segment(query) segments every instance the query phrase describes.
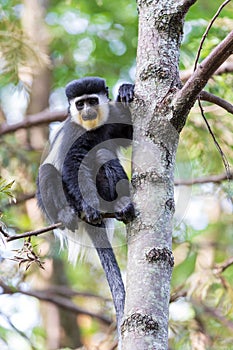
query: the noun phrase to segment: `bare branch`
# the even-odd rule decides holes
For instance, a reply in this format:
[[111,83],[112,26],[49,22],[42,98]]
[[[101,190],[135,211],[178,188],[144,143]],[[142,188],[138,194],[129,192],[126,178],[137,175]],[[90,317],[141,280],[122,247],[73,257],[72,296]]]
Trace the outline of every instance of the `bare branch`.
[[[228,35],[201,63],[196,70],[188,80],[185,84],[182,89],[178,91],[175,97],[173,102],[174,116],[172,120],[171,120],[176,128],[180,131],[184,124],[188,113],[198,97],[198,96],[203,89],[207,83],[209,79],[213,74],[221,65],[233,52],[233,30]],[[183,116],[183,119],[181,120],[180,116]]]
[[4,312],[0,312],[1,317],[3,317],[13,330],[17,333],[22,337],[28,341],[31,346],[32,349],[35,350],[35,348],[34,348],[30,339],[26,334],[17,328],[11,320],[11,316],[12,316],[14,315],[8,316],[3,313]]
[[68,287],[65,285],[51,285],[46,289],[44,289],[44,292],[52,294],[54,294],[69,298],[75,297],[77,296],[78,297],[93,298],[98,299],[105,302],[111,301],[111,299],[103,297],[103,296],[91,293],[86,291],[87,292],[82,291],[84,292],[77,291]]
[[229,162],[217,139],[205,115],[205,113],[201,103],[200,97],[198,97],[198,103],[201,113],[201,114],[209,132],[219,153],[222,159],[226,172],[227,178],[230,179],[231,177],[231,171]]
[[15,124],[9,125],[9,124],[5,122],[0,125],[0,135],[3,135],[14,132],[17,130],[24,128],[25,129],[35,126],[46,124],[57,121],[63,121],[66,117],[67,115],[67,111],[60,111],[52,112],[48,110],[45,110],[41,112],[33,115],[29,115],[21,122]]
[[10,207],[19,205],[27,201],[28,200],[33,199],[35,197],[35,193],[29,193],[27,194],[23,194],[16,198],[15,200],[10,202],[3,206],[3,208],[8,208]]
[[214,183],[221,183],[222,181],[229,180],[229,176],[230,174],[230,180],[233,180],[233,172],[232,172],[228,175],[229,174],[224,173],[219,175],[212,175],[204,177],[197,178],[191,179],[177,179],[175,180],[175,184],[176,186],[179,185],[189,186],[197,184]]
[[199,96],[201,100],[207,101],[215,104],[223,108],[230,113],[233,114],[233,105],[227,101],[215,95],[205,91],[202,91]]
[[51,293],[48,293],[48,291],[38,290],[33,290],[29,291],[23,290],[19,288],[11,287],[7,285],[1,280],[0,281],[0,285],[2,288],[4,293],[7,294],[21,293],[22,294],[34,297],[40,300],[50,302],[60,307],[77,314],[83,314],[88,315],[99,320],[100,321],[108,325],[109,325],[113,322],[108,318],[102,315],[94,313],[79,307],[73,302],[70,300],[64,297],[59,296]]
[[216,274],[218,274],[222,273],[229,267],[233,265],[233,257],[230,257],[230,258],[219,264],[216,264],[214,268]]
[[[226,60],[214,73],[214,75],[220,75],[228,73],[232,73],[233,71],[233,62],[227,61]],[[181,71],[180,74],[180,79],[184,82],[186,82],[190,77],[193,73],[193,69],[186,69],[188,70]]]
[[[27,238],[33,236],[37,236],[44,233],[51,231],[62,226],[62,223],[57,223],[52,225],[51,225],[47,227],[33,231],[29,231],[21,234],[17,234],[13,236],[9,236],[8,234],[6,241],[8,242],[19,239],[23,238]],[[0,227],[1,232],[3,233],[3,229]],[[6,234],[4,231],[4,235]]]
[[[6,236],[6,242],[8,242],[24,238],[27,238],[33,236],[37,236],[44,233],[51,231],[60,227],[62,227],[63,223],[59,222],[51,225],[37,230],[25,232],[21,234],[18,234],[11,236],[6,232],[5,231],[1,225],[0,226],[0,233],[2,233],[5,238]],[[102,218],[115,218],[115,215],[110,213],[104,213],[102,216]]]

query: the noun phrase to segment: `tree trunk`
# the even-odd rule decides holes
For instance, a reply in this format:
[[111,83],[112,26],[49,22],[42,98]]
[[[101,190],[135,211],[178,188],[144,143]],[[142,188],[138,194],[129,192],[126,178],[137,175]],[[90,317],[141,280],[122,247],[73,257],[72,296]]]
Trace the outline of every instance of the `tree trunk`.
[[128,257],[125,317],[122,325],[123,349],[154,350],[165,350],[168,346],[168,311],[170,295],[170,281],[174,259],[171,251],[172,239],[172,221],[174,210],[174,196],[173,191],[175,158],[179,138],[179,134],[171,122],[173,115],[171,104],[174,95],[181,87],[178,70],[179,50],[182,34],[184,16],[188,6],[184,6],[184,1],[154,1],[138,0],[139,22],[139,33],[137,59],[137,69],[135,89],[135,100],[133,108],[134,135],[133,154],[133,174],[132,178],[133,192],[133,197],[138,214],[137,218],[131,225],[128,237]]
[[[39,50],[42,55],[48,55],[49,51],[48,47],[49,43],[49,36],[44,21],[45,12],[48,5],[48,0],[38,1],[24,0],[23,25],[25,31],[30,38],[36,43]],[[32,72],[32,83],[30,95],[30,102],[28,107],[27,114],[35,114],[44,110],[48,107],[48,103],[51,85],[51,71],[48,65],[38,63],[36,72]],[[28,136],[28,144],[34,149],[43,149],[45,142],[48,138],[47,131],[42,127],[35,127],[30,129]]]

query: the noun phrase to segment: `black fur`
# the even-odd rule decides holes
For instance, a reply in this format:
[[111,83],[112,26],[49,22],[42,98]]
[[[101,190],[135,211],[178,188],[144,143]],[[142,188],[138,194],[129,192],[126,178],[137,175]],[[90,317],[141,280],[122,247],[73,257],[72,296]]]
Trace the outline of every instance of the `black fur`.
[[107,95],[108,97],[108,88],[105,83],[105,80],[101,78],[97,77],[86,77],[81,79],[72,81],[66,86],[66,95],[68,99],[69,100],[70,100],[78,96],[81,96],[85,94],[91,94],[95,93],[96,94],[103,93]]
[[[65,158],[62,171],[62,180],[67,200],[78,215],[83,217],[90,223],[101,221],[101,213],[105,212],[115,214],[115,209],[114,205],[117,200],[120,201],[121,197],[125,196],[129,197],[129,185],[127,176],[117,157],[117,149],[121,146],[127,146],[129,142],[129,138],[132,134],[131,125],[117,124],[106,124],[94,130],[87,131],[76,140],[69,150]],[[127,223],[124,217],[131,217],[122,211],[122,218],[118,214],[116,218]],[[131,211],[134,217],[134,210],[132,204],[130,208],[126,207],[126,211]],[[117,190],[117,184],[120,184]]]
[[[76,123],[69,116],[62,127],[58,132],[51,146],[48,157],[39,169],[37,198],[40,208],[44,211],[51,222],[62,222],[64,226],[73,231],[78,228],[80,220],[84,220],[87,231],[98,253],[112,293],[117,316],[118,331],[120,336],[120,326],[123,315],[125,292],[119,268],[106,232],[104,214],[112,214],[116,219],[127,223],[133,220],[135,216],[135,211],[130,199],[129,182],[126,174],[117,156],[117,151],[121,146],[126,147],[131,143],[133,131],[128,103],[133,100],[133,85],[125,84],[120,87],[116,103],[109,102],[109,116],[107,122],[95,129],[86,131]],[[87,77],[70,83],[66,88],[66,93],[69,101],[75,97],[93,93],[97,94],[102,93],[109,94],[104,79]]]

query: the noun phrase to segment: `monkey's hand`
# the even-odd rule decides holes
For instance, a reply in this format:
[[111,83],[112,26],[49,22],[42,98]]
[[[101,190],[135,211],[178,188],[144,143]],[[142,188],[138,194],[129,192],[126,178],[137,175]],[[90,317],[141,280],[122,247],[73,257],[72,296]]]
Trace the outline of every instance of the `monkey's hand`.
[[122,221],[126,224],[127,224],[133,220],[136,216],[135,214],[135,210],[134,206],[129,197],[125,196],[123,196],[117,202],[115,206],[115,218],[120,221]]
[[102,216],[99,210],[87,204],[88,203],[83,202],[82,205],[82,209],[80,213],[80,218],[85,221],[91,224],[97,224],[102,222]]
[[69,206],[65,206],[65,207],[58,211],[58,221],[61,222],[62,222],[62,224],[70,230],[73,231],[78,228],[78,217],[75,212],[74,209]]
[[134,95],[134,85],[132,84],[122,84],[119,89],[118,91],[117,102],[121,102],[126,106],[133,101]]

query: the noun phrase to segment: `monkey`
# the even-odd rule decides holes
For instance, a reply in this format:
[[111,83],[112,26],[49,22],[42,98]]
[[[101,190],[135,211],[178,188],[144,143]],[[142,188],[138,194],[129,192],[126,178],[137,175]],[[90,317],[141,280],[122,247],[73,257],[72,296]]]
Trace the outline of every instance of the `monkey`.
[[69,105],[67,118],[61,125],[52,140],[47,156],[40,167],[37,182],[37,198],[39,207],[45,214],[51,223],[62,222],[62,228],[54,233],[68,241],[68,258],[75,263],[81,247],[76,244],[79,237],[88,235],[97,252],[105,273],[112,295],[116,313],[118,335],[120,339],[120,329],[124,310],[125,290],[120,271],[109,238],[113,230],[112,226],[112,219],[105,217],[110,216],[128,225],[135,217],[135,209],[130,197],[130,189],[128,177],[120,162],[118,155],[119,148],[128,146],[132,143],[133,130],[129,103],[134,99],[134,84],[121,84],[115,103],[109,99],[108,88],[104,79],[97,77],[87,77],[69,82],[65,90]]

